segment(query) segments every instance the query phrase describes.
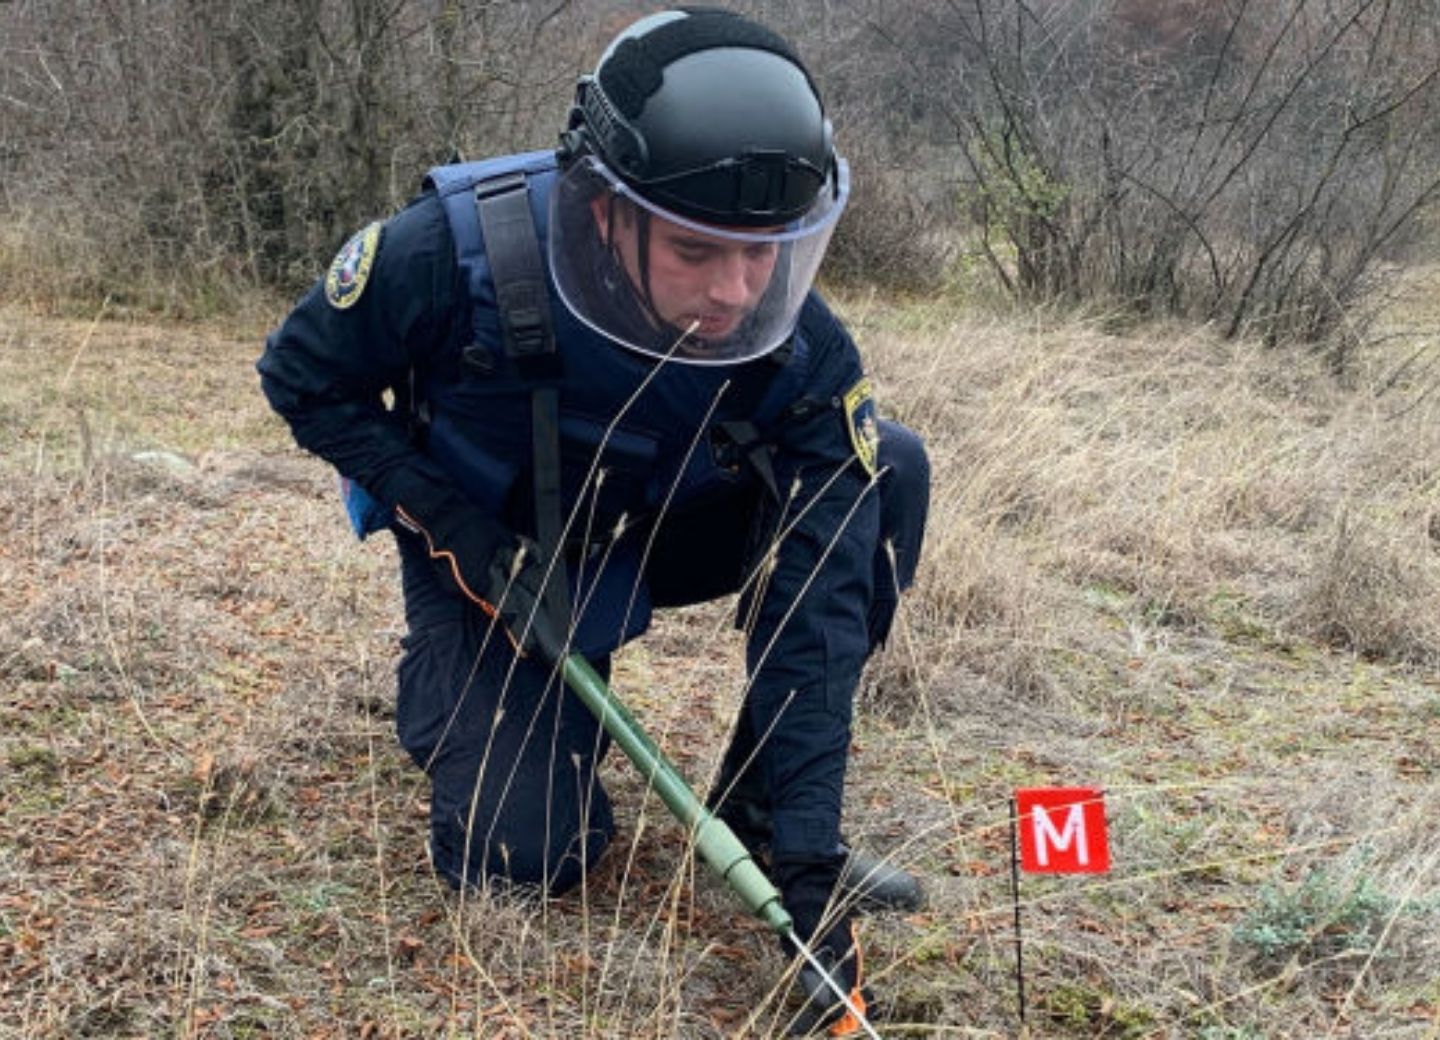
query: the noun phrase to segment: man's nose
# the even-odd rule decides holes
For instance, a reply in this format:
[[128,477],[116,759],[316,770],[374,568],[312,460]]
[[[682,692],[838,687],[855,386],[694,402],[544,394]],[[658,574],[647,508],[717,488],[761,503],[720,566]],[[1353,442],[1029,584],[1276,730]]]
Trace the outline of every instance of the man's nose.
[[708,289],[710,302],[730,307],[742,307],[748,302],[749,294],[746,263],[743,255],[737,250],[725,254],[717,260],[712,271]]

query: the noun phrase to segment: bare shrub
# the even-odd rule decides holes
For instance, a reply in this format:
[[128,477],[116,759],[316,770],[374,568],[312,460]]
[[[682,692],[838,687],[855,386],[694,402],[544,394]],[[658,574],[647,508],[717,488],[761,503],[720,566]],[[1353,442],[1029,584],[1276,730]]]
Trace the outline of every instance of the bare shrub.
[[94,13],[59,3],[5,4],[0,49],[0,211],[25,217],[56,271],[74,276],[70,289],[123,304],[175,310],[163,283],[177,280],[202,288],[184,309],[224,307],[238,284],[267,284],[292,289],[311,281],[318,263],[360,224],[397,208],[417,190],[425,169],[454,156],[552,144],[582,61],[593,60],[604,10],[528,2],[472,5],[366,0],[200,4],[187,0],[113,0]]
[[[1331,5],[1074,3],[962,0],[808,6],[753,0],[737,5],[789,35],[815,72],[856,173],[854,210],[835,241],[832,275],[926,290],[984,269],[1020,300],[1102,300],[1141,315],[1177,313],[1215,322],[1227,335],[1331,342],[1339,365],[1366,332],[1362,305],[1421,233],[1440,188],[1440,134],[1429,115],[1440,102],[1440,25],[1432,0],[1351,0]],[[0,82],[0,208],[25,219],[74,290],[175,310],[223,306],[237,280],[297,288],[353,228],[404,203],[428,166],[454,157],[550,146],[564,118],[575,74],[589,67],[607,37],[644,8],[634,2],[469,4],[366,0],[200,4],[187,0],[112,0],[94,17],[59,3],[6,4]],[[186,301],[164,293],[163,282],[178,270],[202,287]]]
[[825,270],[826,280],[882,286],[899,292],[920,293],[937,291],[946,280],[953,251],[953,231],[911,186],[916,176],[887,164],[879,155],[851,153],[854,187],[846,218],[839,224],[827,254]]
[[953,0],[908,8],[904,15],[874,16],[872,26],[895,60],[910,65],[915,92],[948,122],[967,176],[964,196],[981,252],[1004,287],[1025,299],[1113,299],[1143,314],[1179,313],[1217,322],[1229,337],[1252,331],[1267,340],[1337,341],[1340,364],[1361,333],[1355,306],[1369,298],[1382,262],[1416,240],[1420,215],[1440,194],[1435,158],[1440,147],[1431,113],[1440,97],[1440,43],[1432,0],[1353,0],[1317,9],[1306,5],[1028,4],[1005,0]]
[[1424,530],[1398,532],[1348,512],[1340,514],[1329,539],[1315,548],[1300,604],[1300,620],[1306,631],[1318,639],[1369,656],[1421,662],[1435,661],[1440,639],[1440,571]]

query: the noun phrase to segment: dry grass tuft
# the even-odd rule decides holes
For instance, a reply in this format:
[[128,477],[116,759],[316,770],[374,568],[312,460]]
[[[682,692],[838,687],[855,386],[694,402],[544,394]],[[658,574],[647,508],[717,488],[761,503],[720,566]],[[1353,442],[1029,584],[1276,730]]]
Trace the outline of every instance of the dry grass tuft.
[[1344,513],[1337,519],[1329,544],[1316,545],[1300,604],[1299,621],[1316,639],[1364,655],[1435,665],[1440,644],[1440,559],[1426,529],[1395,530],[1388,525],[1360,520]]

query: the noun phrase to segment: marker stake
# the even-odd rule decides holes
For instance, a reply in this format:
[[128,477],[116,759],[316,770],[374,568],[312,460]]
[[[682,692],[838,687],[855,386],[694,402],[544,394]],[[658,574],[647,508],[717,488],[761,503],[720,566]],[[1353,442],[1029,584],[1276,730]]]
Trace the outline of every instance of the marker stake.
[[1017,999],[1019,1019],[1023,1027],[1026,1019],[1026,1001],[1023,968],[1023,943],[1021,923],[1021,906],[1019,892],[1020,859],[1019,854],[1018,813],[1017,801],[1013,796],[1010,802],[1011,843],[1011,870],[1014,930],[1015,934]]

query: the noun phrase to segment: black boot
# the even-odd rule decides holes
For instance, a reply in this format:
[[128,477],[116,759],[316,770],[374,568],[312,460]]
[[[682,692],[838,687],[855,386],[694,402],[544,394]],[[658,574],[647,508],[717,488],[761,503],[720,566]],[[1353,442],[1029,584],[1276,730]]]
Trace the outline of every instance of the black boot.
[[[839,896],[858,911],[872,913],[891,911],[912,912],[921,908],[925,901],[923,888],[915,876],[886,858],[850,846],[843,838],[838,850],[845,858],[837,886]],[[771,831],[769,810],[752,800],[737,800],[733,794],[717,807],[712,799],[710,806],[748,848],[760,869],[773,878],[769,856]]]
[[[751,761],[754,746],[746,716],[742,715],[737,731],[725,755],[719,775],[706,800],[707,807],[726,823],[749,850],[757,863],[773,880],[769,853],[772,831],[769,794],[755,768],[742,769],[743,764]],[[888,859],[850,847],[843,837],[838,851],[846,857],[837,887],[838,895],[857,910],[864,912],[915,911],[924,906],[924,893],[917,878]]]
[[841,851],[847,856],[838,882],[838,888],[842,898],[853,899],[856,909],[863,912],[918,911],[925,903],[923,888],[915,876],[889,860],[847,845],[842,840]]

